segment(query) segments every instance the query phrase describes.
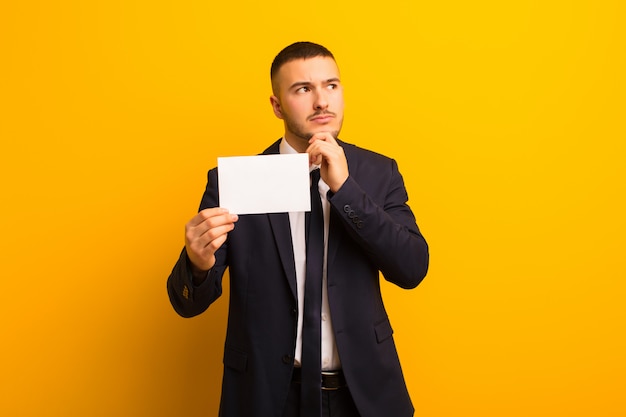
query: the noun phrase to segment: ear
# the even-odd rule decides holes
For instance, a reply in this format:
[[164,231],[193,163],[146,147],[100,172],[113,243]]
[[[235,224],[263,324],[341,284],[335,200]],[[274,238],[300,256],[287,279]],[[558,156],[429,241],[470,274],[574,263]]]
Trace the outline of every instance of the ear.
[[282,119],[283,119],[282,111],[279,99],[275,96],[273,94],[270,98],[270,102],[272,106],[273,111],[277,118]]

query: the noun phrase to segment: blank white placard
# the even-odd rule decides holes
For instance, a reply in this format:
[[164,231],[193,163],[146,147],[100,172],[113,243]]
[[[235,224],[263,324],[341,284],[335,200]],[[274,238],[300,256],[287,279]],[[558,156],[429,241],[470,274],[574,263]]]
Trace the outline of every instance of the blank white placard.
[[306,211],[310,211],[309,172],[309,157],[307,153],[282,155],[278,154],[266,155],[231,157],[218,157],[218,168],[219,205],[235,214],[251,214]]

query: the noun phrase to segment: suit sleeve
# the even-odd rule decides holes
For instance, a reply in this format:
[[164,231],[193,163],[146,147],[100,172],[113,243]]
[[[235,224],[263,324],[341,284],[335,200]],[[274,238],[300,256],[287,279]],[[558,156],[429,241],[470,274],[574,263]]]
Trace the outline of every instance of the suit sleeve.
[[352,170],[343,186],[335,193],[328,196],[332,208],[354,241],[361,247],[387,280],[403,288],[415,288],[427,274],[429,259],[428,246],[417,225],[413,213],[407,203],[408,198],[403,179],[394,160],[388,158],[384,164],[378,164],[357,169],[353,176]]
[[[227,241],[216,253],[216,265],[208,272],[207,277],[200,285],[194,286],[192,279],[192,275],[186,250],[183,248],[179,258],[172,270],[167,282],[167,288],[170,301],[176,312],[183,317],[192,317],[203,313],[222,293],[222,278],[227,266],[226,261]],[[212,169],[208,174],[208,180],[205,192],[199,210],[218,206],[217,169]]]

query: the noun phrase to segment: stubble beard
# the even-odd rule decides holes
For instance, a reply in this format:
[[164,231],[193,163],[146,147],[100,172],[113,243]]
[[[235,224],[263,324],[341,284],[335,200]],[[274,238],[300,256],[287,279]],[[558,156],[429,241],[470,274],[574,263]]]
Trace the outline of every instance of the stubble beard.
[[[308,142],[315,134],[321,132],[306,132],[302,126],[288,118],[284,119],[287,131],[297,138],[300,139],[308,146]],[[328,131],[336,140],[338,136],[340,131],[340,130],[336,130]]]

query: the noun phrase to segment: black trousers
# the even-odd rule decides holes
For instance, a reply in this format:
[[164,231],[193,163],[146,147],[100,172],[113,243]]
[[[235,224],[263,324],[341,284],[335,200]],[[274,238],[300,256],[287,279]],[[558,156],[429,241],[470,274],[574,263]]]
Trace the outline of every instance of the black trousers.
[[[322,390],[322,417],[360,417],[352,398],[348,387],[344,387],[336,390]],[[283,417],[299,417],[300,411],[300,392],[301,384],[292,381],[285,410]]]

